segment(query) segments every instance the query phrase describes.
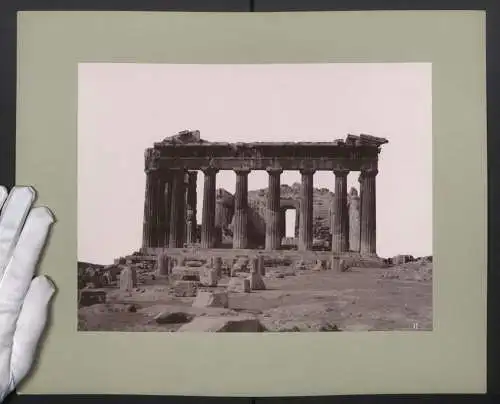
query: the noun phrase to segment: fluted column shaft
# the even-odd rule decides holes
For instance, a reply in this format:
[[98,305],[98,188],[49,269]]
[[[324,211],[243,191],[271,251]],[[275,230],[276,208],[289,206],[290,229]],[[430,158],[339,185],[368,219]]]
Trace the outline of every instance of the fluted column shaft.
[[156,180],[155,199],[155,208],[154,208],[156,215],[156,232],[154,246],[157,247],[165,247],[165,240],[167,231],[169,231],[166,226],[165,194],[166,180],[165,173],[160,172]]
[[143,230],[143,244],[142,242],[144,248],[149,248],[154,246],[155,231],[156,225],[156,218],[154,214],[155,206],[155,200],[156,180],[158,175],[156,170],[147,170],[146,173],[145,198],[144,205]]
[[184,213],[185,209],[185,201],[184,170],[180,169],[172,170],[172,184],[171,207],[170,225],[169,246],[171,248],[179,248],[183,246],[185,219]]
[[362,170],[359,178],[361,194],[361,214],[360,249],[360,253],[363,255],[376,255],[376,176],[379,170],[371,168],[369,169]]
[[165,223],[164,239],[163,246],[167,247],[169,246],[170,232],[171,213],[172,191],[172,175],[169,170],[165,175],[164,201]]
[[251,170],[245,169],[241,169],[239,170],[235,170],[236,175],[235,204],[233,232],[233,248],[238,249],[242,249],[247,248],[248,244],[248,175]]
[[275,250],[279,249],[281,244],[280,213],[280,177],[283,170],[276,168],[269,168],[267,171],[269,175],[269,182],[267,204],[267,212],[266,233],[265,248],[268,250]]
[[360,199],[358,195],[355,191],[350,193],[350,199],[348,208],[349,212],[349,248],[351,251],[360,252]]
[[191,244],[196,243],[196,229],[197,223],[196,219],[197,211],[197,181],[198,171],[188,171],[187,198],[187,210],[186,214],[187,218],[186,223],[186,243]]
[[347,198],[347,176],[350,171],[340,168],[334,170],[335,178],[334,209],[334,213],[332,235],[332,252],[336,253],[340,253],[348,251],[348,234],[349,230]]
[[313,241],[313,177],[315,170],[311,169],[301,169],[302,182],[301,193],[300,218],[299,240],[298,249],[303,251],[312,249]]
[[300,209],[295,209],[295,224],[294,233],[294,237],[297,238],[299,237],[299,233],[300,217]]
[[204,187],[203,202],[202,219],[201,242],[201,248],[214,248],[215,244],[215,215],[216,193],[216,175],[219,170],[212,168],[206,168],[202,170],[204,173]]

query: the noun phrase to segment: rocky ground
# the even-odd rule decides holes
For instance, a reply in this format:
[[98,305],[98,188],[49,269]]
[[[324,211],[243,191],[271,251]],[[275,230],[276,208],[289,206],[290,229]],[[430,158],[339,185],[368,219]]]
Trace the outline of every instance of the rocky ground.
[[[314,271],[310,268],[302,270],[285,267],[266,268],[265,290],[253,290],[249,293],[237,292],[228,292],[226,287],[230,278],[226,275],[220,279],[216,287],[204,287],[203,290],[227,293],[228,307],[200,307],[192,306],[197,297],[177,297],[172,293],[173,283],[166,278],[157,278],[150,272],[138,273],[138,285],[130,292],[121,291],[115,284],[98,289],[106,294],[105,302],[78,308],[79,329],[83,331],[165,331],[190,330],[245,331],[268,331],[272,332],[295,331],[327,331],[432,330],[432,263],[428,260],[417,260],[385,268],[351,268],[346,272],[339,273],[331,270]],[[217,324],[236,322],[247,319],[250,328],[241,327],[232,330]]]

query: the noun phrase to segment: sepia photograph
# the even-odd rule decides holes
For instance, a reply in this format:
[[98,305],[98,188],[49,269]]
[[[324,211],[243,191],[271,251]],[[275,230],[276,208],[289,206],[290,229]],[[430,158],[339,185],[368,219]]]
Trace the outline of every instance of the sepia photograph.
[[433,331],[432,90],[432,64],[426,63],[171,64],[111,63],[80,63],[78,67],[78,132],[77,136],[78,198],[78,264],[76,270],[78,331],[127,332],[272,332]]

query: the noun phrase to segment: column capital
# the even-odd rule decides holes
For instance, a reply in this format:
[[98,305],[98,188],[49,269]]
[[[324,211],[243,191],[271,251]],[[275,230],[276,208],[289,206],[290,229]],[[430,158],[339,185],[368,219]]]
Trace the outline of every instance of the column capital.
[[219,171],[219,169],[214,167],[209,166],[207,167],[202,167],[201,170],[205,175],[214,175],[218,173]]
[[283,170],[282,168],[278,167],[270,167],[266,168],[266,172],[267,171],[269,175],[278,175],[282,174]]
[[346,176],[349,174],[350,170],[343,166],[339,165],[332,170],[337,178],[338,177]]
[[198,170],[189,170],[188,173],[189,176],[192,177],[197,177],[198,173]]
[[378,173],[378,169],[374,167],[362,167],[362,169],[360,171],[360,179],[366,177],[375,177]]
[[147,173],[159,170],[160,166],[159,162],[161,155],[160,151],[154,148],[147,148],[144,153],[145,171]]
[[303,175],[313,175],[316,171],[315,169],[311,168],[303,168],[298,171]]
[[237,168],[233,170],[237,175],[247,175],[252,171],[248,168]]

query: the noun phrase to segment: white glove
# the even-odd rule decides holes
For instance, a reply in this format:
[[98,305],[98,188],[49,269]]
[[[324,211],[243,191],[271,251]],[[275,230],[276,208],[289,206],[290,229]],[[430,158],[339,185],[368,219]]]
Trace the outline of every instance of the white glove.
[[36,192],[30,187],[14,187],[9,194],[5,188],[0,186],[0,378],[0,402],[15,389],[19,382],[26,376],[32,365],[37,346],[46,323],[49,302],[55,290],[53,283],[44,276],[33,277],[37,263],[54,219],[51,212],[45,207],[33,207]]

